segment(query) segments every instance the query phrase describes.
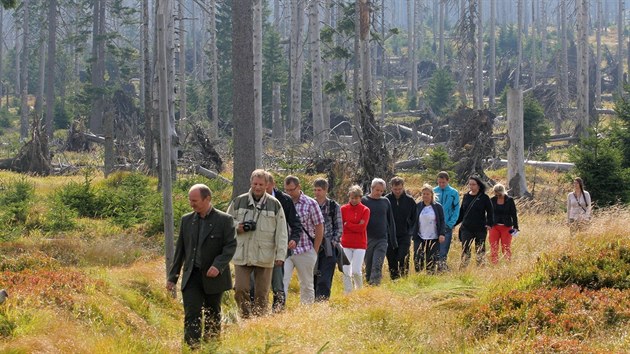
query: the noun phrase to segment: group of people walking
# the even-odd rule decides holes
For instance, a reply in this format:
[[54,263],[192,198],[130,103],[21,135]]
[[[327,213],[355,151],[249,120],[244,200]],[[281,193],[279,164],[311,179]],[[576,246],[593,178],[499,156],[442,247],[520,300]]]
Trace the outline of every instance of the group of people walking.
[[[516,206],[502,184],[495,184],[493,198],[487,196],[485,182],[473,175],[468,180],[468,189],[461,201],[457,190],[450,186],[448,172],[440,172],[437,176],[437,186],[423,185],[419,202],[405,192],[405,181],[398,176],[390,180],[390,193],[384,194],[388,184],[378,177],[371,182],[370,193],[364,196],[362,188],[356,185],[349,187],[346,203],[342,206],[328,197],[328,182],[320,177],[313,182],[313,198],[304,194],[299,177],[289,176],[284,179],[284,192],[277,189],[272,175],[264,170],[254,170],[250,177],[250,190],[234,199],[225,213],[212,207],[212,192],[203,183],[192,186],[189,191],[189,201],[193,212],[183,216],[173,262],[168,274],[167,288],[173,291],[183,269],[181,285],[185,314],[185,341],[192,347],[197,346],[203,336],[213,338],[220,333],[221,299],[223,292],[233,289],[242,319],[269,313],[269,290],[273,293],[272,312],[279,312],[284,309],[290,281],[295,269],[300,287],[300,301],[304,304],[327,300],[330,296],[335,267],[342,260],[344,292],[348,293],[363,286],[364,276],[367,283],[376,286],[381,283],[384,260],[388,260],[389,276],[392,280],[409,275],[411,259],[410,250],[413,244],[413,265],[416,272],[425,271],[430,274],[448,271],[448,255],[455,227],[460,224],[458,238],[462,243],[461,269],[468,267],[474,242],[477,265],[484,265],[486,235],[490,232],[491,264],[499,263],[499,247],[505,260],[511,260],[511,241],[519,229]],[[590,210],[590,198],[580,179],[576,179],[574,192],[568,195],[568,213],[570,222],[578,224]],[[231,261],[234,266],[234,285],[229,265]]]

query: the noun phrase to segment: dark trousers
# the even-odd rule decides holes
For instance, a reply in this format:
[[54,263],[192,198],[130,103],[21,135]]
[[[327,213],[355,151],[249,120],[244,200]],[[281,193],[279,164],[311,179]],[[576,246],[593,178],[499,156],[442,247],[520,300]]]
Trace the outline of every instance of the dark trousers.
[[215,294],[205,294],[202,282],[203,273],[197,268],[195,268],[182,293],[185,314],[184,325],[184,335],[186,343],[192,347],[196,346],[201,340],[202,326],[202,313],[204,319],[203,324],[204,336],[215,337],[219,335],[221,327],[221,303],[223,292]]
[[418,270],[426,269],[427,273],[432,274],[436,273],[436,268],[438,263],[440,246],[439,248],[439,240],[437,239],[427,240],[423,239],[419,239],[418,245],[419,244],[418,248],[415,253],[415,261],[418,265]]
[[399,247],[395,249],[388,246],[386,255],[389,267],[390,277],[393,280],[400,278],[401,276],[404,277],[408,274],[409,270],[409,255],[410,243],[399,242]]
[[333,255],[327,257],[324,251],[319,252],[316,268],[314,274],[314,285],[315,301],[324,301],[330,298],[332,282],[336,265],[336,249],[333,247]]
[[413,237],[413,259],[414,269],[416,273],[419,273],[421,268],[419,262],[418,262],[420,258],[421,245],[422,241],[419,236],[418,237],[417,235]]
[[382,270],[387,251],[388,243],[387,239],[368,239],[368,241],[365,258],[365,267],[366,279],[370,285],[380,285],[382,278]]
[[472,231],[461,227],[460,230],[461,236],[460,234],[463,249],[461,263],[460,268],[462,269],[467,267],[470,261],[471,255],[471,248],[473,241],[475,245],[476,259],[477,265],[480,266],[484,264],[486,251],[485,248],[485,242],[487,234],[486,229],[479,231]]

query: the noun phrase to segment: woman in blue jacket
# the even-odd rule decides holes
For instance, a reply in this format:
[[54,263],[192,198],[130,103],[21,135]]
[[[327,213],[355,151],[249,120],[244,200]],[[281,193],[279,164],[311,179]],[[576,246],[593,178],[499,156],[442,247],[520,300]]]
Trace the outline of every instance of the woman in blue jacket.
[[433,189],[430,185],[426,184],[421,188],[422,195],[422,199],[417,205],[417,211],[413,230],[414,244],[419,245],[414,254],[417,263],[421,269],[426,269],[429,274],[435,274],[439,256],[439,244],[444,242],[445,238],[445,227],[444,212],[442,207],[439,203],[435,202],[435,197]]

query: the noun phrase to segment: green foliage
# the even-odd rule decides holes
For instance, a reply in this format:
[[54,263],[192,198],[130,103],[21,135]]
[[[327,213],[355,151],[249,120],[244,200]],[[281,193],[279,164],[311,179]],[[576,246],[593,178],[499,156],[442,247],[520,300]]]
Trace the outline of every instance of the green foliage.
[[12,126],[14,121],[18,119],[17,115],[11,113],[5,106],[0,109],[0,129],[13,127]]
[[515,55],[517,48],[517,28],[513,25],[508,25],[500,27],[497,43],[497,56]]
[[620,97],[615,103],[614,108],[619,119],[620,120],[613,125],[613,134],[619,142],[619,147],[623,153],[623,160],[622,165],[626,168],[630,168],[630,99],[627,94],[630,93],[630,86],[625,87],[626,94]]
[[2,0],[0,1],[2,5],[5,9],[8,9],[15,8],[17,4],[17,0]]
[[60,188],[57,192],[57,196],[62,204],[77,212],[79,216],[86,217],[95,217],[101,215],[103,206],[95,189],[92,184],[92,180],[90,176],[90,170],[86,170],[84,173],[84,181],[80,183],[73,181]]
[[[288,64],[286,56],[281,45],[281,38],[279,33],[271,26],[263,35],[263,46],[262,50],[263,58],[262,78],[263,76],[262,90],[263,125],[267,127],[272,127],[273,101],[273,83],[279,83],[283,87],[288,86]],[[283,111],[286,111],[287,107],[286,90],[281,90],[281,100]]]
[[387,91],[387,95],[385,100],[386,106],[386,111],[397,112],[401,111],[402,109],[397,97],[396,94],[395,90],[391,89]]
[[524,141],[525,149],[533,151],[544,147],[550,136],[550,129],[545,117],[543,108],[533,95],[525,95],[523,104],[524,112],[523,122],[524,134]]
[[59,194],[57,194],[52,196],[50,203],[50,207],[45,219],[43,226],[44,231],[53,232],[69,231],[76,228],[76,219],[78,215],[77,211],[63,203]]
[[437,146],[430,151],[428,156],[424,159],[425,163],[424,163],[428,170],[434,173],[442,171],[447,171],[452,170],[455,164],[450,158],[447,149],[443,146]]
[[630,245],[617,242],[611,242],[600,249],[577,255],[564,255],[557,259],[544,260],[538,263],[536,271],[539,275],[536,284],[542,286],[562,287],[572,285],[576,285],[582,288],[596,290],[607,288],[626,290],[630,289]]
[[590,136],[586,138],[581,139],[579,144],[572,148],[569,153],[571,161],[575,163],[575,173],[583,179],[593,201],[595,201],[601,206],[610,205],[619,202],[626,202],[630,201],[630,174],[628,170],[623,168],[623,153],[614,139],[607,137],[599,136],[605,132],[591,131]]
[[438,69],[433,74],[429,82],[425,93],[425,97],[429,105],[435,114],[440,115],[448,112],[451,108],[453,104],[453,96],[455,87],[455,83],[450,73],[444,69]]
[[151,192],[149,188],[149,180],[147,176],[137,173],[118,172],[111,175],[105,180],[101,190],[99,192],[99,198],[103,206],[102,216],[111,218],[114,223],[126,228],[144,221],[146,216],[145,204],[147,197]]
[[7,315],[1,312],[0,313],[0,338],[6,338],[11,337],[11,336],[13,332],[17,327],[16,323],[15,323],[9,319]]
[[410,110],[416,110],[417,108],[417,98],[415,95],[411,96],[408,95],[407,100],[407,109]]
[[339,73],[333,75],[330,81],[326,81],[324,84],[324,91],[326,94],[341,93],[345,91],[346,89],[346,84],[343,77],[343,74]]
[[69,129],[72,119],[70,113],[66,109],[64,102],[60,99],[55,100],[54,113],[54,117],[53,117],[55,129]]
[[26,177],[21,177],[5,183],[0,183],[0,223],[3,225],[22,225],[26,223],[30,206],[34,198],[34,185],[28,181]]

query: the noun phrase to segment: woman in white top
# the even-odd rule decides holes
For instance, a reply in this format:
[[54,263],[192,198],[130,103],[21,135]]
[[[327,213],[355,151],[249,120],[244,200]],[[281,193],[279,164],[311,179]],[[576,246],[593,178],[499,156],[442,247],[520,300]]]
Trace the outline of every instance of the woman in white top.
[[590,195],[587,191],[584,190],[584,182],[580,177],[576,177],[573,181],[574,191],[568,194],[567,199],[567,211],[568,221],[572,231],[577,231],[590,222],[592,205]]
[[420,265],[420,269],[426,269],[428,274],[435,274],[439,255],[439,244],[445,242],[445,222],[443,209],[441,205],[435,201],[435,197],[433,189],[430,185],[426,184],[421,188],[422,196],[422,200],[417,204],[416,215],[412,232],[415,243],[420,246],[414,253],[416,263]]

